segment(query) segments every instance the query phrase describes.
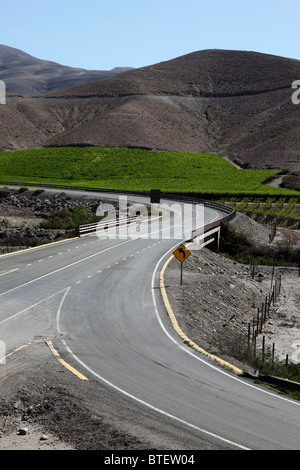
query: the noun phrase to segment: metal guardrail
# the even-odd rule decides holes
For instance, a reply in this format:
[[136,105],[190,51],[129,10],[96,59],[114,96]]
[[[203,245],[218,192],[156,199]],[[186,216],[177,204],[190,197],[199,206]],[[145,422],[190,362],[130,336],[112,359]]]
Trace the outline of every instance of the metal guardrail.
[[[63,191],[65,190],[69,190],[89,192],[96,192],[118,194],[124,194],[150,198],[151,194],[150,192],[143,192],[127,190],[119,190],[103,188],[98,188],[79,186],[65,185],[61,185],[46,183],[17,182],[8,181],[0,181],[0,185],[4,185],[5,186],[9,185],[14,186],[26,187],[30,186],[40,188],[59,189]],[[203,204],[204,206],[212,208],[228,214],[223,220],[230,220],[234,217],[236,213],[235,209],[213,201],[208,200],[195,197],[188,196],[177,194],[165,193],[161,193],[161,197],[166,199],[175,200],[179,202],[194,204]]]
[[214,229],[219,229],[220,231],[221,221],[219,220],[214,222],[213,222],[197,229],[194,229],[191,234],[191,238],[192,240],[200,236],[212,231],[217,231]]
[[282,378],[274,376],[254,374],[252,374],[248,372],[243,372],[243,376],[251,379],[258,380],[280,387],[284,389],[295,390],[300,391],[300,382],[297,382]]
[[[66,185],[59,185],[47,183],[43,184],[5,181],[0,181],[0,185],[8,185],[24,187],[33,186],[33,187],[42,188],[56,189],[77,191],[92,192],[119,194],[123,194],[135,196],[151,198],[151,192],[143,192],[127,190],[116,190],[104,188],[96,188],[80,186]],[[235,209],[216,202],[200,198],[177,194],[161,193],[161,198],[188,204],[202,204],[206,207],[217,210],[226,214],[227,214],[222,220],[227,222],[231,220],[235,217],[236,213]],[[95,232],[96,230],[93,226],[88,229],[87,227],[85,234]],[[81,236],[82,236],[84,230],[81,225]],[[218,221],[220,225],[220,221]]]
[[81,237],[97,231],[98,232],[108,230],[111,228],[117,227],[130,224],[137,221],[139,217],[137,216],[131,216],[133,217],[122,218],[118,218],[114,220],[105,222],[101,224],[101,222],[94,223],[92,224],[88,224],[79,226],[79,236]]

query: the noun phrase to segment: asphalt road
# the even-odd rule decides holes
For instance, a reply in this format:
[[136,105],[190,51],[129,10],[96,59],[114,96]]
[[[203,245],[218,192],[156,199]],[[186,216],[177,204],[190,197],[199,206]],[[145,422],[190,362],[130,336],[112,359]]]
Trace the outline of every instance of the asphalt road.
[[[85,375],[108,385],[113,393],[123,394],[139,407],[143,407],[157,416],[163,426],[164,420],[173,422],[185,430],[185,438],[195,433],[224,449],[300,449],[300,403],[286,398],[254,384],[219,366],[188,348],[173,330],[163,304],[159,288],[159,272],[168,256],[180,242],[164,236],[160,237],[131,238],[127,239],[100,239],[93,235],[2,257],[0,261],[0,337],[9,351],[39,336],[52,338],[75,368],[80,369]],[[205,209],[205,223],[212,221],[221,215],[210,209]],[[158,226],[153,225],[148,233],[157,233]]]

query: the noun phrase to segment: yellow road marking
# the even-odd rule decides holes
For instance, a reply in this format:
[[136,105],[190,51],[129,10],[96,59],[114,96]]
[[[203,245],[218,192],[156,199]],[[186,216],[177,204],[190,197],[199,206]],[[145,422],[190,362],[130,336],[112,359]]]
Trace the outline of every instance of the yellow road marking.
[[[49,347],[51,350],[53,354],[62,365],[82,380],[88,381],[88,378],[87,378],[83,375],[61,358],[58,352],[54,347],[52,343],[52,341],[46,341],[46,343]],[[0,359],[0,363],[4,360],[11,356],[15,353],[20,351],[25,348],[31,345],[33,343],[27,343],[15,349],[15,350],[1,358]]]
[[6,359],[15,353],[29,346],[30,345],[32,344],[30,343],[26,343],[28,344],[25,344],[17,348],[13,351],[5,356],[1,358],[0,357],[0,362],[4,360],[5,359]]
[[66,242],[80,238],[78,237],[73,237],[75,238],[71,238],[62,240],[55,242],[48,243],[41,245],[20,250],[13,252],[8,253],[0,255],[0,258],[4,257],[21,253],[38,249],[40,249],[53,245],[61,243]]
[[206,351],[191,340],[188,337],[181,329],[177,321],[176,317],[172,308],[169,300],[167,294],[164,281],[164,275],[167,268],[170,262],[174,258],[173,254],[166,262],[163,267],[160,273],[160,288],[164,303],[174,329],[179,336],[192,347],[199,352],[216,361],[224,366],[231,369],[240,374],[243,374],[243,371],[237,367],[210,353]]
[[49,347],[51,350],[53,354],[61,364],[75,375],[80,379],[83,380],[88,381],[88,378],[83,375],[61,358],[58,352],[54,347],[52,343],[52,341],[47,341],[46,343]]

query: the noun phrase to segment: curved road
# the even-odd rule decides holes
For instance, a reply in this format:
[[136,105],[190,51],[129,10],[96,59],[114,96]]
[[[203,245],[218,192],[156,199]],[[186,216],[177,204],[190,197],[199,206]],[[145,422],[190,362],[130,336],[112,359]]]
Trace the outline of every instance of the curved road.
[[[137,404],[157,416],[163,426],[164,420],[171,421],[185,431],[185,440],[190,433],[225,449],[300,449],[300,403],[271,392],[237,376],[214,363],[184,345],[172,328],[160,295],[159,284],[159,272],[167,258],[181,242],[164,236],[156,237],[159,227],[154,224],[149,230],[153,237],[126,239],[100,239],[93,235],[2,257],[0,261],[0,340],[4,341],[8,352],[39,335],[43,335],[63,343],[63,349],[74,367],[79,368],[86,376],[105,383]],[[223,216],[211,209],[205,209],[205,224]]]

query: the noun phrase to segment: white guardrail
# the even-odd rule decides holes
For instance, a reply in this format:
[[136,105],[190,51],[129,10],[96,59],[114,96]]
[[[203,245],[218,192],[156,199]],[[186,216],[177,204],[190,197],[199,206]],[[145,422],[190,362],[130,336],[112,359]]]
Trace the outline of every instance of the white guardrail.
[[131,217],[123,218],[119,218],[101,223],[101,222],[102,221],[91,224],[83,225],[79,226],[79,235],[80,237],[91,234],[91,233],[95,232],[99,232],[103,231],[108,230],[111,228],[117,227],[130,224],[138,221],[139,217],[140,216],[133,216]]

